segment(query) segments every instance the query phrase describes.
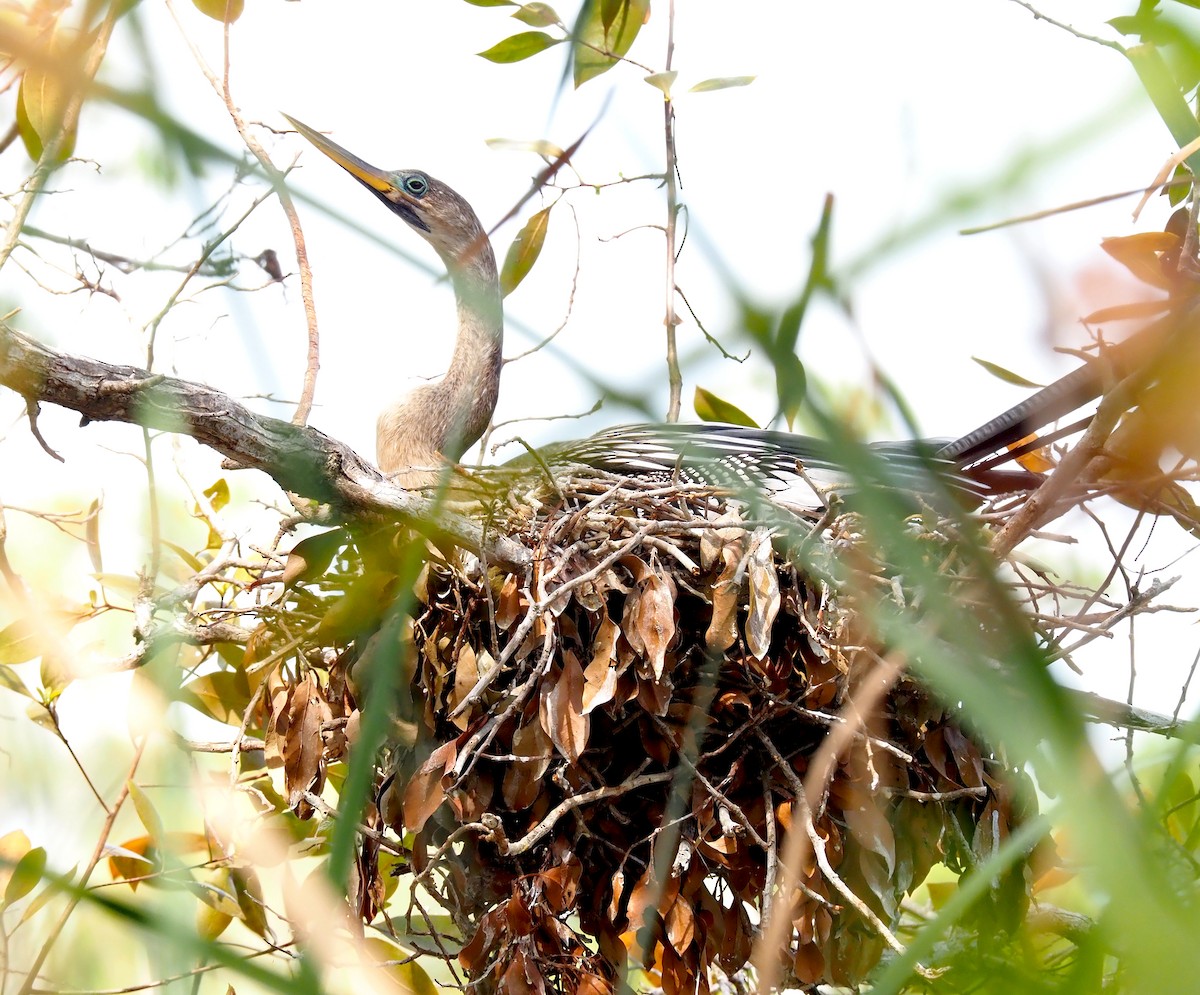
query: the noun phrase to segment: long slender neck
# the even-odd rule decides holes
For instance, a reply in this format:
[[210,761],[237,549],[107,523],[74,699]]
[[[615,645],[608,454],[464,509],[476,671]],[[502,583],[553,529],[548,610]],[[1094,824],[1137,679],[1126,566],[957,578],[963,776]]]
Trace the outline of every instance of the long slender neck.
[[490,245],[481,232],[481,240],[465,261],[441,254],[450,272],[457,304],[458,332],[450,365],[442,381],[419,389],[380,416],[377,444],[380,469],[403,486],[413,488],[437,484],[445,460],[456,461],[484,432],[496,406],[501,365],[503,324],[500,288],[495,259]]
[[457,460],[485,431],[497,403],[502,357],[503,324],[500,285],[493,252],[485,237],[473,260],[450,269],[457,304],[458,332],[451,362],[445,377],[437,387],[442,396],[449,417],[445,419],[440,451],[448,458]]

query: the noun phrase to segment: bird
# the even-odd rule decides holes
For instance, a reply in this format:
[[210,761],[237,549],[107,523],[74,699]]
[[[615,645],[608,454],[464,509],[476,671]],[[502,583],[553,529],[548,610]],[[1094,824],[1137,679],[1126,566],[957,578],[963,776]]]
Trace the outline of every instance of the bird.
[[[511,460],[508,467],[585,467],[616,474],[707,485],[759,493],[790,509],[822,511],[832,494],[875,483],[916,492],[951,492],[977,506],[989,493],[1031,490],[1045,479],[1039,472],[995,468],[1014,457],[1009,452],[975,467],[980,460],[1099,395],[1102,375],[1085,367],[1042,390],[968,435],[954,440],[913,440],[873,443],[851,473],[836,443],[787,432],[720,424],[640,423],[614,427],[583,439],[551,444]],[[487,233],[467,200],[445,183],[418,169],[383,170],[371,165],[293,117],[284,115],[300,135],[361,183],[435,250],[447,268],[457,302],[458,332],[450,364],[442,380],[422,386],[381,411],[377,426],[377,460],[380,471],[401,486],[415,490],[443,483],[448,470],[485,431],[496,406],[502,362],[503,316],[499,274]]]

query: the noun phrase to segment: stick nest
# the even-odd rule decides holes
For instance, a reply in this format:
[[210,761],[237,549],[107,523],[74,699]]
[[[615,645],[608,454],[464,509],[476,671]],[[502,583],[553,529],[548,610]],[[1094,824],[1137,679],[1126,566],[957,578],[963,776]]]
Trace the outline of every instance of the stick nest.
[[[484,990],[611,992],[631,962],[644,964],[666,992],[705,990],[713,968],[735,973],[747,963],[762,920],[783,914],[792,925],[782,956],[791,985],[855,984],[896,940],[902,900],[938,862],[966,873],[1030,813],[1022,781],[871,634],[870,607],[911,598],[905,578],[878,556],[853,512],[805,521],[778,511],[735,506],[708,490],[591,476],[569,480],[535,498],[511,496],[491,513],[491,529],[524,544],[536,557],[533,570],[520,576],[392,528],[354,542],[320,578],[292,589],[298,610],[319,619],[303,652],[316,666],[271,678],[267,744],[283,764],[290,803],[300,816],[311,816],[327,763],[353,748],[359,714],[386,671],[396,692],[390,753],[381,763],[354,884],[360,916],[372,921],[397,886],[407,889],[407,931]],[[937,517],[925,513],[902,525],[911,544],[964,592],[961,615],[974,589]],[[1009,925],[1020,919],[1028,893],[1026,868],[992,883],[992,906]],[[784,841],[796,832],[809,840],[794,887],[782,892]],[[879,704],[863,715],[854,702],[874,688]]]

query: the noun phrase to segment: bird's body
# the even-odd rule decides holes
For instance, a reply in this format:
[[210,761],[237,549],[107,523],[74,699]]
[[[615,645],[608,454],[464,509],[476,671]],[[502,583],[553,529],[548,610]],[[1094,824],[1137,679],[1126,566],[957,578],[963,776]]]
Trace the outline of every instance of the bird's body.
[[[789,433],[723,424],[645,424],[621,425],[578,440],[551,444],[537,451],[537,458],[550,465],[580,465],[611,473],[714,486],[736,494],[756,493],[769,497],[774,502],[800,511],[817,511],[826,506],[830,493],[844,492],[862,483],[847,469],[844,455],[829,441]],[[858,475],[875,484],[926,495],[935,489],[934,476],[973,503],[988,491],[986,487],[959,471],[952,462],[936,459],[933,444],[920,441],[876,443],[864,448],[864,460]],[[533,463],[533,457],[520,457],[520,462]]]
[[[364,162],[298,121],[288,118],[303,136],[359,180],[436,250],[448,269],[458,306],[458,334],[451,363],[442,381],[422,386],[379,414],[376,455],[382,472],[406,488],[428,487],[444,480],[448,469],[486,430],[498,398],[503,323],[499,276],[488,236],[468,202],[448,186],[422,172],[412,170],[382,171]],[[843,456],[830,442],[787,433],[711,424],[691,425],[624,425],[575,442],[555,444],[513,461],[513,465],[582,465],[618,474],[667,477],[740,491],[749,487],[787,506],[810,510],[823,508],[831,491],[872,482],[927,493],[948,487],[976,503],[989,490],[1025,490],[1041,478],[1021,471],[991,473],[987,482],[972,475],[957,443],[905,442],[872,444],[875,457],[848,474]],[[975,432],[970,438],[972,459],[988,451]]]

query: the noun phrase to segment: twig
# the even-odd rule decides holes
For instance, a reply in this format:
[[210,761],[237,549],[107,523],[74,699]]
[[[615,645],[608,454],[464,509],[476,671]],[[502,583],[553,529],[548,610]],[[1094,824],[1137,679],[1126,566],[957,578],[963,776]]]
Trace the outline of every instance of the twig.
[[595,789],[572,796],[555,806],[536,826],[517,841],[500,843],[502,852],[509,856],[517,856],[529,850],[550,831],[559,820],[570,811],[610,798],[618,797],[647,786],[668,781],[677,776],[674,770],[635,776],[619,784]]
[[1124,47],[1117,42],[1084,33],[1064,22],[1059,21],[1041,12],[1029,0],[1010,0],[1030,12],[1036,20],[1042,20],[1053,26],[1062,30],[1081,40],[1087,41],[1125,53]]
[[61,463],[65,462],[64,458],[57,452],[51,448],[42,435],[38,423],[38,415],[40,411],[40,407],[36,399],[27,396],[25,399],[30,431],[34,438],[45,452],[54,459]]
[[319,364],[319,332],[312,288],[312,275],[302,228],[296,208],[285,182],[285,174],[277,168],[257,138],[249,129],[233,99],[230,84],[229,34],[230,21],[224,22],[223,75],[219,81],[187,32],[183,31],[170,0],[167,5],[199,67],[223,102],[243,142],[261,165],[279,201],[291,232],[299,270],[302,302],[306,318],[307,338],[306,366],[300,398],[292,419],[292,424],[305,425],[312,407]]
[[[676,331],[679,321],[675,307],[676,282],[675,277],[676,247],[676,228],[678,213],[677,170],[678,166],[675,139],[673,102],[668,88],[664,93],[664,113],[665,175],[667,208],[664,235],[666,255],[665,264],[665,310],[666,354],[670,395],[666,421],[675,423],[679,419],[682,391],[682,375],[679,365]],[[674,50],[675,1],[669,0],[667,49],[664,71],[670,74]]]

